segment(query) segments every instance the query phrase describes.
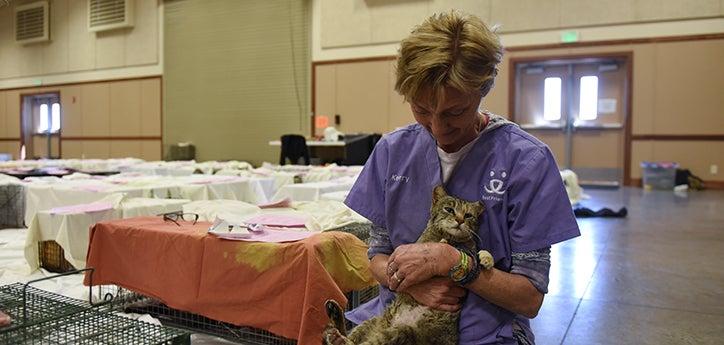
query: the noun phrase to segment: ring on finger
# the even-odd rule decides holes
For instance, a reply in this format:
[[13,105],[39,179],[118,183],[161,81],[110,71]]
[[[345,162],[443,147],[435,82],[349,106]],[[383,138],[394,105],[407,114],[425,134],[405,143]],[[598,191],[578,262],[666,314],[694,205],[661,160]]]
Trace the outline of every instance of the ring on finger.
[[399,277],[396,271],[392,276],[396,281],[396,282],[400,283],[404,278]]

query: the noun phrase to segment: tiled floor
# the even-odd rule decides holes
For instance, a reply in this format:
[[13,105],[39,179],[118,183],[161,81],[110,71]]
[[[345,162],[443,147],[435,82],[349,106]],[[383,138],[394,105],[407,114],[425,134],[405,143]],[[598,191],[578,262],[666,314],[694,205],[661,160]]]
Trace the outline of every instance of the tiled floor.
[[617,190],[585,190],[591,197],[580,204],[594,210],[605,207],[617,210],[624,205],[630,212],[626,218],[578,218],[583,236],[553,247],[550,287],[539,316],[531,321],[538,345],[568,344],[724,344],[724,191],[689,192],[680,196],[668,191],[645,191],[639,188],[624,188]]

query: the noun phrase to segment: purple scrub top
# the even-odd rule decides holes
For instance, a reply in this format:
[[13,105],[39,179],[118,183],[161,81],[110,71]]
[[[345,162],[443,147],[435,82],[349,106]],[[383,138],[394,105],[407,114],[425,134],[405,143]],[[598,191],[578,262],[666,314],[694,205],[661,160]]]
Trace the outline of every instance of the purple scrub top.
[[[579,230],[556,163],[548,147],[540,141],[512,123],[484,132],[468,154],[460,161],[445,187],[449,194],[467,200],[481,200],[486,206],[478,232],[483,243],[477,243],[478,247],[490,251],[499,270],[510,271],[512,252],[521,253],[540,249],[580,235]],[[433,188],[441,183],[441,170],[435,140],[428,131],[418,124],[413,124],[384,136],[379,142],[345,201],[349,207],[378,226],[387,228],[393,247],[415,242],[426,226],[429,216]],[[459,326],[461,344],[515,344],[512,334],[512,323],[516,315],[469,292],[463,305]],[[394,293],[381,286],[379,297],[359,307],[346,315],[350,320],[358,324],[371,317],[381,314],[384,307],[394,299]],[[518,315],[517,320],[528,320]]]

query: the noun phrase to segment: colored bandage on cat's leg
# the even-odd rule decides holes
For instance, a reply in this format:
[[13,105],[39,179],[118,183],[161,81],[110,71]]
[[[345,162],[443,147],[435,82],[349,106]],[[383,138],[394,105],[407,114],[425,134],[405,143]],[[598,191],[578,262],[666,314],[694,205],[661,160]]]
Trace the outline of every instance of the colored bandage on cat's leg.
[[482,250],[478,252],[478,256],[480,264],[483,268],[487,270],[492,268],[494,264],[494,260],[492,255],[487,251],[486,250]]
[[334,300],[329,299],[325,303],[326,312],[330,320],[330,321],[343,337],[347,335],[346,329],[346,325],[343,308]]

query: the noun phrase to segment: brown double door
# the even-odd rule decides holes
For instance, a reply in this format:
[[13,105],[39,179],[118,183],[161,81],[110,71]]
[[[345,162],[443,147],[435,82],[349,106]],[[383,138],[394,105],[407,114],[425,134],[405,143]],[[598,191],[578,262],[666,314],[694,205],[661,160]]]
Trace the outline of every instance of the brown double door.
[[627,61],[622,58],[586,58],[573,60],[543,60],[522,62],[515,65],[515,100],[514,119],[523,128],[550,146],[561,169],[568,168],[576,172],[583,183],[610,186],[621,185],[624,173],[625,131],[627,104]]

